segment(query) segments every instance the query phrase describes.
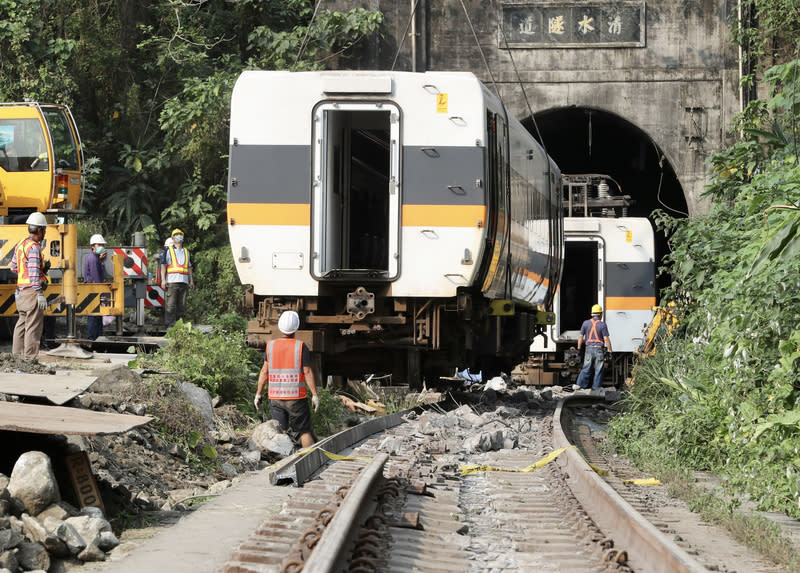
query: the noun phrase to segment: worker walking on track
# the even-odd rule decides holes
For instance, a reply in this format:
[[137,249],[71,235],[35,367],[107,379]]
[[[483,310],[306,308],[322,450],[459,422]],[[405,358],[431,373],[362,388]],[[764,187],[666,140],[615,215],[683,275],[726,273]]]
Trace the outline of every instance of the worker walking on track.
[[[104,262],[106,255],[105,247],[106,243],[105,239],[99,234],[94,234],[90,239],[91,250],[84,259],[83,276],[84,283],[101,283],[105,282],[105,269]],[[87,320],[87,338],[90,340],[95,340],[102,335],[103,329],[103,318],[100,316],[89,316]]]
[[310,409],[308,405],[306,387],[311,391],[314,412],[318,412],[319,400],[312,370],[310,366],[310,351],[302,341],[295,339],[295,334],[300,324],[299,315],[294,311],[285,311],[280,315],[278,327],[285,337],[268,342],[264,362],[259,375],[257,391],[253,402],[257,412],[260,408],[264,386],[268,383],[268,395],[271,415],[279,424],[284,433],[290,428],[299,435],[303,447],[311,446],[314,442],[312,430]]
[[594,304],[591,310],[591,318],[583,322],[580,331],[577,346],[579,352],[585,341],[586,349],[584,363],[577,380],[577,387],[582,389],[589,388],[589,379],[591,370],[594,369],[592,388],[601,388],[602,384],[604,364],[604,351],[612,352],[609,332],[606,323],[601,320],[603,309],[599,304]]
[[47,303],[44,291],[47,282],[46,275],[46,267],[41,250],[41,242],[44,237],[47,225],[45,215],[39,212],[33,212],[27,219],[29,237],[20,242],[15,248],[10,267],[11,271],[17,274],[17,289],[15,293],[16,304],[19,317],[13,332],[12,353],[27,360],[33,360],[39,355],[40,339],[44,323],[44,315]]
[[183,231],[177,228],[172,231],[171,237],[174,243],[166,249],[161,265],[161,287],[165,292],[165,321],[167,328],[172,327],[178,319],[183,317],[185,313],[188,294],[188,289],[194,289],[194,284],[192,272],[192,265],[189,251],[183,247],[184,237]]

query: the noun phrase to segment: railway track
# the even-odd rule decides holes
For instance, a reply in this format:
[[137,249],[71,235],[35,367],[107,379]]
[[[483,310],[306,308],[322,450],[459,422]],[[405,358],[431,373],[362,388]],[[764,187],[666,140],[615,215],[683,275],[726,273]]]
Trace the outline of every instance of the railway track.
[[425,571],[439,572],[548,571],[702,571],[706,570],[641,516],[589,467],[583,455],[569,440],[580,433],[571,424],[569,400],[554,411],[532,401],[477,414],[481,407],[462,406],[450,412],[431,410],[398,415],[377,433],[365,436],[356,429],[352,444],[342,445],[342,434],[304,457],[320,459],[317,471],[298,459],[274,472],[274,480],[289,475],[302,484],[278,514],[261,525],[233,554],[219,571],[226,573],[305,572],[392,572]]

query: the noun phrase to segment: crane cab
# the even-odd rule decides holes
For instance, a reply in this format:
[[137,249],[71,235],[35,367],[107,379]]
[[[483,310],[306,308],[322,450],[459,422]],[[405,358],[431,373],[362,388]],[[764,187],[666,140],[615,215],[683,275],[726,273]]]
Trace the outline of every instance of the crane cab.
[[26,215],[34,211],[45,212],[71,211],[78,208],[83,190],[83,160],[78,132],[71,112],[67,106],[58,104],[41,104],[36,102],[0,103],[0,216],[11,218],[6,222],[14,223],[16,216]]

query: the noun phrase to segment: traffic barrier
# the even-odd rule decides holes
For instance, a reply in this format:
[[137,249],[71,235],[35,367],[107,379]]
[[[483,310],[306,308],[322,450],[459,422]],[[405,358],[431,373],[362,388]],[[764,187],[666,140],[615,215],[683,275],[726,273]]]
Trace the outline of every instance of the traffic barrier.
[[148,285],[146,295],[144,302],[145,307],[163,307],[165,304],[165,295],[164,291],[161,287],[153,285]]

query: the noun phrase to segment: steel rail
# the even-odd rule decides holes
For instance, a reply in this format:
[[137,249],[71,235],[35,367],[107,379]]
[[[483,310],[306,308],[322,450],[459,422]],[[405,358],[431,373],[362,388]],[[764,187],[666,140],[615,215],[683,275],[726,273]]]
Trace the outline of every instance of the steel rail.
[[[556,460],[560,467],[565,470],[567,484],[592,520],[609,536],[619,535],[615,542],[629,552],[629,560],[632,564],[641,563],[647,564],[647,570],[653,573],[699,573],[709,571],[642,516],[590,467],[586,461],[576,449],[570,447]],[[569,397],[559,401],[553,420],[553,442],[555,448],[567,448],[572,445],[562,426],[562,417],[565,413],[565,403],[586,398],[580,397]],[[623,523],[622,529],[617,525]]]
[[371,499],[376,491],[376,486],[382,477],[383,469],[389,457],[388,454],[382,453],[375,456],[369,464],[360,474],[349,490],[344,500],[323,532],[318,543],[304,565],[304,571],[319,573],[326,573],[345,570],[346,560],[349,555],[349,548],[359,528],[366,518],[375,509]]

